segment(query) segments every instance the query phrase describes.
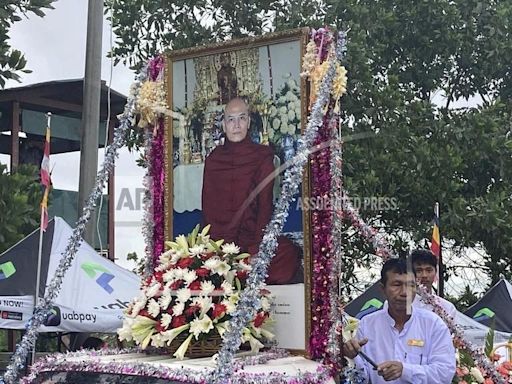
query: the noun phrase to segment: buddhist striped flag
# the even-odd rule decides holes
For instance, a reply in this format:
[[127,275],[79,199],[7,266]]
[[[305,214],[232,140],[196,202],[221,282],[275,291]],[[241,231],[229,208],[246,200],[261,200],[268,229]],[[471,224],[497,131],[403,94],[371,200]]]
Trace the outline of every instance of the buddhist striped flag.
[[45,188],[43,198],[41,202],[41,230],[45,231],[48,225],[48,199],[49,191],[51,186],[50,171],[50,164],[49,160],[50,150],[50,119],[51,113],[48,116],[48,122],[46,130],[46,134],[43,159],[42,158],[40,173],[41,183]]
[[438,212],[436,209],[434,216],[433,230],[432,235],[432,239],[430,248],[433,254],[439,259],[440,255],[440,242],[439,221],[439,217]]

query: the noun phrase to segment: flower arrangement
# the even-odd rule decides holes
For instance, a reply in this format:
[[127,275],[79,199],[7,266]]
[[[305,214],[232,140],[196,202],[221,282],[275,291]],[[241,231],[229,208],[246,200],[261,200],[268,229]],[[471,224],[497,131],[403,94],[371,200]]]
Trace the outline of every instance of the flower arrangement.
[[[485,370],[479,367],[468,353],[464,350],[459,350],[457,354],[457,363],[456,374],[452,382],[452,383],[465,384],[481,383],[488,384],[496,384],[498,381],[490,377]],[[512,383],[512,362],[506,361],[496,366],[496,371],[503,380],[501,381],[508,383]]]
[[270,107],[269,116],[269,123],[268,132],[269,140],[279,146],[283,137],[288,134],[295,139],[301,132],[301,112],[300,89],[295,79],[290,74],[286,74],[284,83],[275,96],[273,105]]
[[[250,254],[240,252],[239,247],[232,243],[223,244],[223,240],[213,241],[208,234],[209,225],[200,232],[198,225],[189,236],[180,235],[174,242],[165,242],[170,249],[159,256],[159,264],[151,275],[143,282],[140,295],[128,307],[122,329],[118,330],[119,340],[132,340],[143,349],[149,346],[158,347],[170,346],[181,335],[185,337],[173,355],[178,358],[183,358],[193,340],[203,340],[216,335],[222,337],[229,327],[229,321],[236,307],[241,292],[245,287],[248,274],[251,268],[247,261]],[[261,309],[250,323],[242,331],[242,342],[249,342],[253,352],[263,347],[262,339],[272,340],[274,336],[268,329],[272,322],[270,315],[271,296],[269,291],[261,290]]]

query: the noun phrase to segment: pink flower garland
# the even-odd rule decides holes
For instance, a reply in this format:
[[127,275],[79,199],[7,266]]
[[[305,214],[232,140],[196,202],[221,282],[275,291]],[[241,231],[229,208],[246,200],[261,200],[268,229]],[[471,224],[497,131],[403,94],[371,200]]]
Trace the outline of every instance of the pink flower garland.
[[[314,360],[325,356],[330,325],[329,317],[330,309],[329,288],[330,284],[331,252],[331,233],[332,215],[328,206],[321,210],[313,210],[311,214],[312,242],[312,263],[313,267],[312,282],[312,301],[311,305],[312,315],[312,325],[310,341],[310,354]],[[311,195],[312,199],[328,202],[330,196],[331,184],[330,155],[330,149],[326,147],[315,152],[311,156],[311,164],[312,186]],[[328,127],[330,119],[325,115],[322,129],[318,133],[315,145],[319,146],[330,141],[331,137]]]
[[[164,118],[159,118],[154,130],[151,146],[151,150],[149,158],[149,168],[148,173],[151,178],[152,182],[151,196],[152,200],[153,231],[152,240],[153,250],[152,248],[153,268],[157,264],[158,258],[164,249],[164,231],[165,227],[164,222],[164,210],[165,206],[164,201],[164,150],[163,146],[164,136]],[[147,70],[151,81],[158,81],[164,74],[165,60],[163,56],[159,55],[149,61]]]

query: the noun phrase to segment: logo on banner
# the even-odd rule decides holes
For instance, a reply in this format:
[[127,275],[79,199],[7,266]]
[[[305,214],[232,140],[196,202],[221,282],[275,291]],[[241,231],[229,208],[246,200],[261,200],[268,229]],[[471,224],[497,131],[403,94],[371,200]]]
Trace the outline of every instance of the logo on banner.
[[376,311],[376,310],[380,309],[383,305],[381,301],[376,298],[373,298],[365,302],[365,304],[361,307],[360,311],[356,316],[357,320],[362,318],[366,315]]
[[50,310],[50,313],[43,323],[46,326],[59,326],[61,322],[61,312],[59,307],[55,306]]
[[16,270],[13,263],[10,261],[0,265],[0,280],[6,279],[15,274]]
[[90,278],[96,278],[97,273],[99,273],[99,277],[96,279],[96,283],[100,286],[107,292],[110,294],[115,290],[108,284],[113,280],[115,276],[107,269],[102,265],[91,262],[81,264],[81,267]]
[[495,315],[494,311],[486,307],[484,307],[477,311],[473,317],[473,319],[479,322],[493,318]]

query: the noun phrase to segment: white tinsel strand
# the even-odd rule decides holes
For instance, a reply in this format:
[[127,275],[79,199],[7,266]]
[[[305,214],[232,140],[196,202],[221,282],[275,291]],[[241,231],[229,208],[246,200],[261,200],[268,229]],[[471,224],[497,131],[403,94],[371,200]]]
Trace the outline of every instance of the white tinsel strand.
[[[331,57],[329,67],[322,81],[317,99],[312,109],[311,115],[304,134],[298,141],[297,155],[291,160],[291,165],[285,172],[281,194],[277,203],[271,220],[265,229],[263,237],[257,256],[252,263],[252,270],[247,281],[247,286],[242,293],[236,309],[230,322],[230,326],[226,334],[222,348],[219,352],[216,367],[212,377],[213,383],[229,383],[233,372],[233,358],[241,343],[242,329],[252,318],[256,310],[260,308],[259,291],[264,284],[268,267],[277,247],[277,238],[282,231],[290,203],[298,191],[298,187],[302,180],[302,173],[308,159],[308,155],[316,137],[319,128],[323,123],[323,109],[329,101],[330,92],[335,74],[337,59]],[[340,57],[342,48],[341,40],[337,42],[336,56]]]
[[135,83],[134,93],[128,100],[121,118],[119,126],[115,129],[112,143],[106,148],[104,162],[96,178],[95,184],[73,231],[54,275],[47,287],[45,295],[34,309],[34,314],[27,324],[26,332],[18,345],[4,374],[3,379],[6,384],[15,384],[20,371],[24,368],[27,357],[35,345],[38,334],[38,330],[50,312],[54,301],[58,294],[65,274],[71,265],[82,240],[82,236],[85,226],[108,179],[109,174],[114,168],[115,159],[118,155],[118,150],[124,145],[127,130],[130,129],[135,110],[135,101],[140,84],[145,78],[145,71],[143,75],[139,75]]
[[[330,271],[330,284],[329,291],[330,311],[329,315],[330,327],[327,344],[327,352],[330,359],[335,362],[340,362],[341,357],[340,344],[340,333],[342,329],[342,314],[340,308],[341,303],[340,296],[341,276],[343,269],[343,263],[342,259],[343,251],[342,241],[343,231],[343,215],[341,210],[332,209],[332,227],[331,231],[332,247],[332,265]],[[343,191],[342,150],[342,145],[341,138],[336,136],[338,135],[335,129],[331,149],[331,158],[330,165],[332,177],[331,180],[331,196],[332,204],[336,207],[341,200],[341,195]]]
[[146,168],[146,173],[143,179],[144,192],[143,203],[144,214],[142,224],[142,232],[145,243],[145,252],[144,277],[150,276],[153,272],[154,267],[153,260],[153,235],[154,231],[153,208],[153,198],[152,193],[153,189],[152,170],[152,162],[148,160],[152,158],[152,150],[153,136],[151,130],[147,129],[144,134],[144,148]]

